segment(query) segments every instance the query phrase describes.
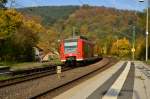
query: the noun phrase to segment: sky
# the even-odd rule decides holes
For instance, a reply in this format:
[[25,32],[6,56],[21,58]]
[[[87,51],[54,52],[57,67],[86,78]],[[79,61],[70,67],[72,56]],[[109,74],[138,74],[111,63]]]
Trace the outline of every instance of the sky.
[[113,7],[120,9],[136,10],[141,11],[147,7],[147,2],[145,1],[149,1],[147,0],[144,1],[146,2],[140,2],[137,0],[9,0],[9,3],[7,3],[7,6],[10,7],[10,1],[14,1],[16,2],[12,4],[12,7],[17,7],[15,8],[22,7],[26,7],[41,6],[53,6],[68,5],[80,5],[87,4],[93,6],[98,6]]

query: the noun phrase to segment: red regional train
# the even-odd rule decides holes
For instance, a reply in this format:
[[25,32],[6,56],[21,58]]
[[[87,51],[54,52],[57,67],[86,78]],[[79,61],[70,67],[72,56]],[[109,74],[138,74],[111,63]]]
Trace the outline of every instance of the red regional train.
[[75,37],[67,39],[62,40],[60,46],[60,57],[61,61],[66,63],[69,64],[74,65],[78,62],[84,62],[88,61],[94,57],[94,43],[86,38],[87,37],[80,36],[76,36],[78,37]]

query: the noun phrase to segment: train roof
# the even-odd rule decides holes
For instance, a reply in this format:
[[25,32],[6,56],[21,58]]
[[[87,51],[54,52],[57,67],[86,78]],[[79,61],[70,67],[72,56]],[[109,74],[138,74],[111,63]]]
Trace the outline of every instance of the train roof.
[[86,37],[84,36],[77,36],[70,38],[64,40],[74,40],[79,39],[90,40]]

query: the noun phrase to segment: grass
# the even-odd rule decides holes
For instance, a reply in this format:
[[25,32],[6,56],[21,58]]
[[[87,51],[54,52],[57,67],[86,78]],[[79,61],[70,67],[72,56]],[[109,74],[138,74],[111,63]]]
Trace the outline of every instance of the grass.
[[150,65],[150,60],[149,60],[146,62],[145,63]]
[[[18,70],[30,68],[38,67],[42,66],[45,67],[43,66],[48,66],[50,64],[60,64],[61,63],[59,59],[54,59],[56,60],[52,60],[48,62],[42,62],[44,63],[40,62],[24,62],[20,63],[16,62],[3,62],[5,61],[1,62],[0,63],[0,67],[5,66],[7,66],[14,70]],[[6,75],[0,75],[0,82],[2,80],[6,80],[12,78],[12,76]]]
[[13,78],[20,77],[22,75],[17,75],[13,76],[9,75],[0,75],[0,81],[7,80]]
[[52,60],[48,62],[24,62],[20,63],[16,62],[0,62],[0,66],[8,66],[12,69],[18,70],[19,69],[23,69],[37,67],[42,66],[46,66],[50,64],[57,64],[61,63],[60,60],[56,59],[57,60]]
[[0,80],[6,80],[12,77],[5,75],[0,75]]

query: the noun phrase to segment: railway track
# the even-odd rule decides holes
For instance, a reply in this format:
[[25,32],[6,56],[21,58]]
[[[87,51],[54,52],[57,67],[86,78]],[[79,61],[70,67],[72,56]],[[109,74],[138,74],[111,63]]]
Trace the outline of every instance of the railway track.
[[[8,86],[19,83],[31,80],[40,78],[46,76],[56,74],[56,70],[57,66],[62,66],[62,72],[65,71],[76,68],[74,67],[69,67],[64,65],[66,64],[60,64],[56,65],[53,65],[45,67],[35,68],[27,70],[12,71],[11,70],[10,75],[15,76],[9,79],[0,81],[0,88]],[[84,64],[80,64],[77,66],[81,66]],[[89,64],[85,64],[88,65],[92,63],[87,63]],[[96,61],[98,61],[97,59]]]
[[[56,74],[56,70],[52,72],[44,73],[37,76],[37,74],[34,75],[38,77],[33,77],[31,74],[31,79],[28,75],[27,79],[25,79],[15,82],[9,81],[12,82],[7,84],[1,85],[0,90],[0,99],[23,99],[36,98],[40,97],[44,95],[50,91],[54,90],[71,82],[76,81],[76,80],[86,76],[98,70],[98,68],[101,69],[102,70],[110,67],[107,65],[111,65],[111,59],[107,58],[105,58],[100,61],[96,63],[95,63],[88,66],[83,66],[76,68],[64,68],[63,73],[64,77],[61,78],[63,79],[58,79]],[[99,67],[97,67],[97,65],[95,64],[99,64]],[[68,75],[64,73],[69,73],[69,75]],[[99,68],[100,67],[102,68]],[[82,72],[83,71],[85,72]],[[74,74],[76,75],[73,75]]]
[[57,87],[53,89],[50,89],[44,92],[38,94],[34,96],[30,97],[30,99],[46,99],[44,97],[53,91],[58,89],[69,84],[77,81],[87,76],[100,70],[102,71],[108,68],[114,64],[115,62],[114,63],[112,59],[109,59],[109,60],[106,64],[101,67],[86,74],[78,77],[78,78],[72,80],[72,81],[65,83],[60,86]]
[[[40,78],[46,76],[56,74],[56,66],[53,66],[48,69],[48,70],[36,72],[31,73],[27,74],[29,73],[24,73],[20,75],[18,75],[15,77],[5,80],[0,81],[0,88],[8,86],[19,83],[31,80]],[[74,68],[68,67],[63,66],[62,71],[64,71],[69,70]]]

